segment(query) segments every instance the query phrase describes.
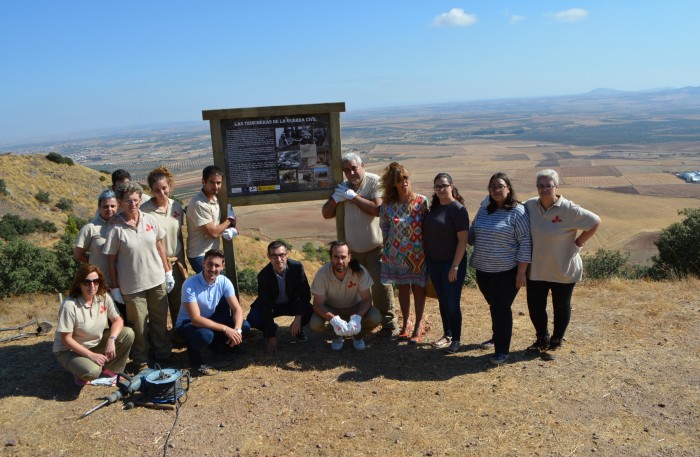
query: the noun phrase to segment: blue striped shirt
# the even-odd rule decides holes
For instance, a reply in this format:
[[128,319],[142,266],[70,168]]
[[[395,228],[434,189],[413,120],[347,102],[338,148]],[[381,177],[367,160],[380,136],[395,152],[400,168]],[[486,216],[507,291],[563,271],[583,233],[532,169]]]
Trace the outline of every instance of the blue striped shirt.
[[474,248],[469,264],[477,270],[494,273],[511,270],[520,262],[530,263],[532,252],[529,218],[523,205],[519,205],[509,210],[501,208],[489,215],[485,206],[480,207],[469,231],[469,242]]

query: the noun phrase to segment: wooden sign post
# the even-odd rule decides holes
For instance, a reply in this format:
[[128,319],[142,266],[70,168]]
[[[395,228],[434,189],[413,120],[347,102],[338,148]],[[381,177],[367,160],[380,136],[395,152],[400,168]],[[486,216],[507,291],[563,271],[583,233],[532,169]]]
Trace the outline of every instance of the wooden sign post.
[[[215,165],[224,171],[225,177],[219,196],[220,211],[225,215],[228,202],[234,207],[260,204],[281,203],[326,199],[332,194],[335,186],[343,180],[341,156],[340,112],[345,112],[345,103],[336,103],[207,110],[202,112],[203,119],[209,121]],[[227,275],[238,289],[233,243],[224,243]],[[339,211],[335,218],[339,235],[343,234],[343,212]]]

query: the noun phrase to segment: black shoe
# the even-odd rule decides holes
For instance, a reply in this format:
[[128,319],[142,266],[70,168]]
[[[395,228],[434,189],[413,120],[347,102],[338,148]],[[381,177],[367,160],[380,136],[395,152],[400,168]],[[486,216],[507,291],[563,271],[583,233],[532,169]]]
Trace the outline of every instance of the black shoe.
[[308,338],[304,333],[302,330],[301,332],[297,334],[295,338],[297,342],[304,343],[308,342]]
[[550,361],[556,359],[556,352],[560,351],[562,342],[561,340],[550,340],[549,345],[545,352],[542,353],[542,359]]
[[538,338],[533,344],[526,348],[526,351],[530,353],[540,353],[545,351],[549,348],[550,342],[548,338]]

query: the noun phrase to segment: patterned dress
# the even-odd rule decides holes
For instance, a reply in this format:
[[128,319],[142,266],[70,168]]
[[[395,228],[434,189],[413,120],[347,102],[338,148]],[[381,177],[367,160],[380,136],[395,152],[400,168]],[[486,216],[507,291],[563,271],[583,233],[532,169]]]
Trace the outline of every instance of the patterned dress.
[[423,249],[423,221],[428,212],[427,197],[416,193],[413,200],[409,204],[396,203],[388,205],[384,203],[380,209],[379,220],[384,242],[380,277],[383,284],[416,284],[425,287],[427,278],[425,255]]

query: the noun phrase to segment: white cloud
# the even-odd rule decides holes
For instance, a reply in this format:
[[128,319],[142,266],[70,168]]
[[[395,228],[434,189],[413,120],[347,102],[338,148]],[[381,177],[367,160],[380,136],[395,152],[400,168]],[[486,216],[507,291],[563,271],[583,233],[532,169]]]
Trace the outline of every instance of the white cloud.
[[477,22],[477,16],[472,14],[466,14],[462,8],[453,8],[447,13],[443,13],[435,17],[432,23],[433,26],[438,27],[465,27],[473,25]]
[[589,14],[586,10],[579,8],[574,8],[554,13],[547,14],[554,20],[558,22],[576,22],[585,19]]
[[523,16],[513,14],[509,16],[509,22],[512,24],[517,24],[525,20],[525,17]]

